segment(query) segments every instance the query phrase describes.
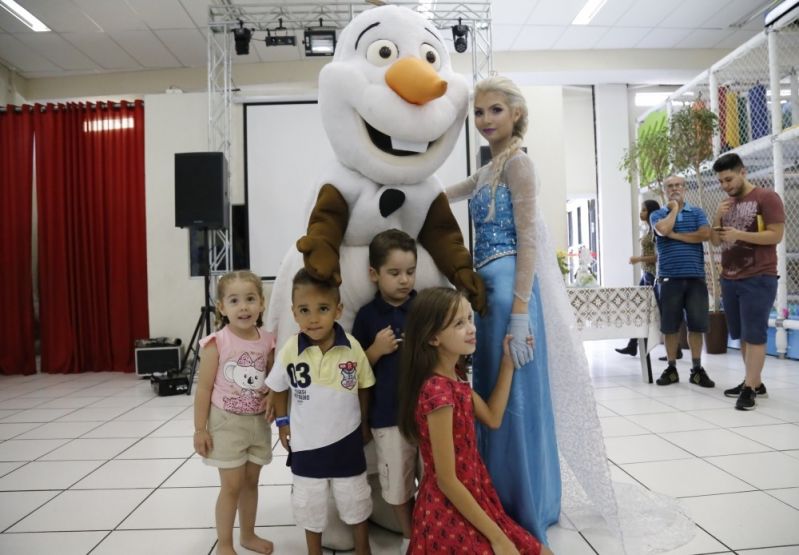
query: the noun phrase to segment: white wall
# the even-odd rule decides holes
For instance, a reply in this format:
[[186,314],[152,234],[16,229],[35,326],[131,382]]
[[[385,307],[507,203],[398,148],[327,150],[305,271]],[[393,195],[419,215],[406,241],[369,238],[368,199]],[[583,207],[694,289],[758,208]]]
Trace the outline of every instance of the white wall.
[[203,93],[145,95],[145,178],[149,315],[151,336],[181,337],[185,342],[189,339],[203,304],[203,278],[190,278],[188,243],[188,230],[174,227],[174,154],[178,152],[207,151],[207,95]]
[[525,140],[528,152],[536,166],[541,183],[539,202],[556,249],[565,248],[567,242],[566,207],[566,158],[564,142],[564,107],[562,86],[528,86],[521,88],[527,102],[529,115],[529,125]]
[[566,194],[569,200],[574,199],[596,198],[597,192],[597,181],[594,124],[593,91],[591,87],[563,87],[563,130],[565,145]]
[[26,94],[27,81],[15,73],[12,69],[0,64],[0,106],[5,106],[9,104],[16,105],[20,105],[25,103],[24,95]]
[[631,186],[626,182],[624,174],[617,168],[625,149],[629,148],[628,97],[626,85],[597,85],[595,89],[595,106],[596,118],[598,183],[599,187],[598,206],[600,273],[601,285],[610,287],[634,285],[633,267],[629,263],[629,258],[633,252],[633,244],[638,239],[631,234],[630,219],[632,215]]

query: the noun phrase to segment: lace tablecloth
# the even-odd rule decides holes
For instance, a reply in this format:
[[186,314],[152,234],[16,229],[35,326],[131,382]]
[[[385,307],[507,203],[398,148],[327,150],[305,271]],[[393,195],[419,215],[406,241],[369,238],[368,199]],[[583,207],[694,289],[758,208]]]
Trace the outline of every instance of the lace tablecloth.
[[[632,337],[639,338],[639,352],[641,356],[642,375],[645,381],[651,382],[651,366],[648,353],[656,345],[660,343],[659,312],[652,287],[636,286],[632,287],[567,288],[569,299],[575,314],[577,330],[582,340],[627,339]],[[640,339],[646,339],[646,348],[642,349],[644,342]]]

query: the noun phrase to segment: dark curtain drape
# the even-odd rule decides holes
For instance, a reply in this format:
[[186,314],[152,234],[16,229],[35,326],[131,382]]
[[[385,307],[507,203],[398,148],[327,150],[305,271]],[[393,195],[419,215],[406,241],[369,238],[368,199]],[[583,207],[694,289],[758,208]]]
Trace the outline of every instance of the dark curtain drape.
[[142,101],[123,102],[117,108],[103,103],[93,104],[73,103],[35,107],[34,118],[37,180],[41,347],[43,372],[62,373],[111,370],[133,372],[133,341],[148,336],[145,210],[144,195],[144,110]]
[[32,215],[33,119],[31,106],[7,106],[6,110],[0,113],[0,267],[2,271],[2,285],[0,289],[0,305],[2,312],[0,319],[0,374],[32,374],[36,372],[34,346],[34,317],[32,271]]

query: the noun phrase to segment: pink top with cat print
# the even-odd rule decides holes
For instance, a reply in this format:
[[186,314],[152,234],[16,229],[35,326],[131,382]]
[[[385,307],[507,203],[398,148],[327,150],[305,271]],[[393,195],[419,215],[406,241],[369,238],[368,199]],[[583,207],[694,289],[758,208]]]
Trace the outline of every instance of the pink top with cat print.
[[266,390],[264,383],[267,372],[267,356],[275,346],[275,336],[258,328],[259,339],[252,341],[241,339],[226,327],[200,340],[201,348],[214,339],[219,355],[219,362],[210,402],[215,406],[230,413],[249,415],[263,413],[262,403]]

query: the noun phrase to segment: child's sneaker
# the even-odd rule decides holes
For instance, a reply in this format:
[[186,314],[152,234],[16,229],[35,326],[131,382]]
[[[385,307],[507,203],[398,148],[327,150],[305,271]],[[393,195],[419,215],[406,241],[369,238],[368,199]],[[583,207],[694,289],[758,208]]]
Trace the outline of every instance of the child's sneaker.
[[[738,386],[728,389],[723,392],[726,397],[737,397],[740,395],[743,388],[746,382],[741,382]],[[765,386],[762,382],[761,385],[754,389],[757,396],[760,397],[767,398],[768,394]]]
[[656,384],[661,386],[666,385],[670,385],[679,382],[679,376],[677,370],[674,366],[668,366],[663,372],[660,378],[656,379]]
[[751,410],[755,408],[755,399],[757,395],[754,389],[745,385],[742,389],[735,406],[736,410]]
[[700,368],[691,370],[691,375],[689,379],[690,382],[705,388],[712,388],[715,386],[715,382],[711,380],[704,369],[705,368],[700,367]]

